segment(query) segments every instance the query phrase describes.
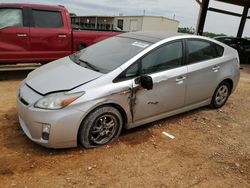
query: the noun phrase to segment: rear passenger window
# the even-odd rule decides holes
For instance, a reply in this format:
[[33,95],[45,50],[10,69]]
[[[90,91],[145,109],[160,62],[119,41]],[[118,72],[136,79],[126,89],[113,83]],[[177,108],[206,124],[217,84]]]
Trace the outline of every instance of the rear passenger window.
[[63,23],[62,19],[61,12],[57,11],[55,11],[39,10],[33,9],[32,12],[34,24],[34,27],[41,28],[58,28],[63,27]]
[[224,48],[214,43],[206,41],[200,40],[187,40],[188,56],[188,61],[189,63],[193,63],[207,60],[219,57],[223,55],[224,49]]
[[218,56],[219,57],[221,57],[222,56],[224,52],[224,48],[222,46],[215,44],[214,44],[216,48]]
[[9,26],[22,27],[23,25],[23,20],[22,9],[8,8],[1,8],[0,11],[0,28],[4,28]]

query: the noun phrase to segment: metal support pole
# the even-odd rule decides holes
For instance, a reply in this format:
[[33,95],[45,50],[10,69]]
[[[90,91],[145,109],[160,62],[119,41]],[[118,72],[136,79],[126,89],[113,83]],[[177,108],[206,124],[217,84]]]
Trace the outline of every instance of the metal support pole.
[[238,30],[237,37],[240,37],[241,38],[243,33],[247,17],[248,13],[249,7],[244,7],[243,12],[241,19],[240,25]]
[[196,25],[195,34],[199,35],[198,34],[199,24],[200,23],[201,13],[202,8],[201,7],[201,2],[198,2],[198,0],[197,1],[198,5],[199,3],[199,12],[197,21]]
[[208,9],[209,4],[209,0],[202,0],[201,5],[200,13],[199,17],[199,21],[197,29],[197,33],[198,35],[202,35],[203,33],[205,22]]
[[98,20],[97,15],[95,18],[95,30],[97,30],[97,26]]

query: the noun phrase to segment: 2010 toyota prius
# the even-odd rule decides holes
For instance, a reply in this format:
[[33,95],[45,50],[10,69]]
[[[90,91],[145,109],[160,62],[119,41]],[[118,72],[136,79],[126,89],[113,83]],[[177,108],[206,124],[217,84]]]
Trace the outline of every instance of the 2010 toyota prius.
[[144,124],[206,105],[210,105],[213,108],[220,108],[225,104],[229,96],[235,89],[239,80],[239,58],[236,50],[217,41],[199,36],[176,34],[170,34],[147,32],[135,32],[122,34],[97,43],[70,56],[58,60],[41,67],[30,73],[20,86],[17,103],[20,125],[27,136],[33,141],[44,146],[55,148],[74,147],[79,143],[86,148],[92,148],[109,143],[118,137],[123,127],[129,129]]

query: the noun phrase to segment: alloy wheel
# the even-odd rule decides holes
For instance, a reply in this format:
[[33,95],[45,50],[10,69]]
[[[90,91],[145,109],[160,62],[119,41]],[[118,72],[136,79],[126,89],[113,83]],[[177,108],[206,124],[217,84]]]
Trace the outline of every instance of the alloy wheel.
[[229,94],[229,90],[227,86],[225,85],[221,85],[217,91],[215,100],[217,104],[217,105],[221,105],[226,101]]
[[105,144],[111,140],[117,131],[118,125],[117,118],[113,115],[109,114],[105,114],[98,118],[96,120],[90,132],[90,138],[93,143],[98,145],[102,145]]

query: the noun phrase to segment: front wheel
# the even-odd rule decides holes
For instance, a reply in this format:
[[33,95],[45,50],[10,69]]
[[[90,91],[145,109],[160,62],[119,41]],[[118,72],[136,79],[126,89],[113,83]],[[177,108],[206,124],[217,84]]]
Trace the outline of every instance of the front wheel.
[[230,94],[231,90],[230,84],[227,82],[225,81],[221,83],[216,89],[211,102],[210,105],[213,108],[221,108],[226,102],[227,101]]
[[117,109],[110,106],[104,106],[94,110],[94,111],[90,113],[82,123],[79,131],[78,138],[82,146],[86,148],[92,148],[107,144],[111,142],[117,138],[119,136],[122,129],[123,123],[122,117],[120,113]]

